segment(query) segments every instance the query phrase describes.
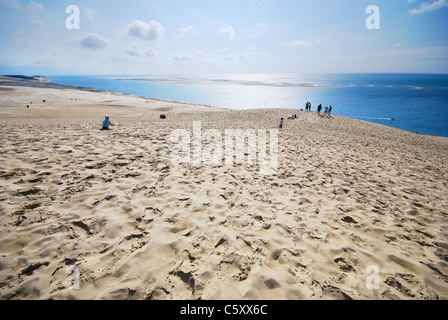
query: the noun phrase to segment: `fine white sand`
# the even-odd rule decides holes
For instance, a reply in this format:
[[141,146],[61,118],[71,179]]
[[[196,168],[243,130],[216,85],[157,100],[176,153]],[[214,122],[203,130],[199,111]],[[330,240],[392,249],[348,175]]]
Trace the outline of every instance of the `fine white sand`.
[[[418,135],[362,121],[335,116],[322,117],[313,112],[282,110],[231,111],[96,91],[81,91],[62,86],[47,87],[41,83],[2,83],[0,95],[0,299],[390,299],[448,299],[448,186],[448,139]],[[284,129],[278,132],[278,172],[271,175],[261,175],[258,164],[209,165],[173,164],[170,157],[174,145],[170,138],[175,129],[193,130],[193,121],[201,121],[202,130],[215,129],[224,135],[225,129],[277,129],[280,117],[286,118],[294,113],[300,118],[285,121]],[[74,267],[79,271],[79,289],[69,289],[67,268]],[[368,266],[376,266],[379,271],[379,289],[369,289],[367,284],[372,283]],[[112,131],[99,131],[105,113],[117,124]],[[168,115],[166,120],[159,120],[160,113]]]

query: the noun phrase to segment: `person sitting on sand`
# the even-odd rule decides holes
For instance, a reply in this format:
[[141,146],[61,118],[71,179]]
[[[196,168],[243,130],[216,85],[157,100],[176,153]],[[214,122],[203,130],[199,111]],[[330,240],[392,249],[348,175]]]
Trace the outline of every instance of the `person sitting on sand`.
[[114,126],[116,124],[113,124],[110,120],[109,116],[107,115],[106,114],[105,119],[103,122],[103,125],[101,130],[111,130],[110,126]]

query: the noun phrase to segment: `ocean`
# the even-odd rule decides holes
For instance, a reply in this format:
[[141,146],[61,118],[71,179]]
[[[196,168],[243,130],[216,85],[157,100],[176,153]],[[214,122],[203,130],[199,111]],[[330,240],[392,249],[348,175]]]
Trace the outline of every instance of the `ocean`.
[[420,134],[448,137],[448,75],[438,74],[323,74],[300,76],[289,74],[229,74],[225,75],[187,76],[183,75],[105,76],[47,76],[55,83],[86,87],[159,99],[205,105],[236,110],[259,108],[271,108],[304,109],[307,101],[311,102],[313,112],[320,103],[324,107],[331,105],[334,114],[372,122]]

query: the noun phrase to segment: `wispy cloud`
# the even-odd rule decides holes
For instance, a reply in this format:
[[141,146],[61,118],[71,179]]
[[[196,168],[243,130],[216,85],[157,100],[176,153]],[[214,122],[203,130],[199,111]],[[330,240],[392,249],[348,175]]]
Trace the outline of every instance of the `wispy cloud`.
[[179,54],[174,56],[174,60],[179,63],[183,63],[188,62],[193,60],[193,57],[189,55],[183,55]]
[[151,57],[155,56],[155,51],[152,49],[144,50],[137,46],[133,46],[127,50],[127,54],[133,57]]
[[140,53],[138,48],[137,47],[133,47],[127,50],[127,54],[134,57],[137,57],[141,56],[141,53]]
[[42,11],[44,8],[43,4],[31,0],[27,6],[23,6],[20,0],[1,0],[0,3],[3,7],[9,8],[22,13],[29,14],[35,12]]
[[255,58],[263,58],[268,56],[268,54],[264,52],[260,52],[256,51],[258,52],[242,52],[238,54],[233,54],[224,56],[221,60],[228,62],[239,62],[252,59]]
[[[409,13],[411,16],[425,13],[441,9],[447,7],[448,7],[448,1],[446,0],[434,0],[436,1],[422,3],[418,8],[415,8],[409,11]],[[410,2],[409,0],[407,1]]]
[[38,20],[31,20],[30,22],[31,24],[40,28],[44,28],[45,26],[42,21]]
[[188,34],[195,35],[195,36],[199,35],[199,33],[194,27],[190,25],[191,26],[185,27],[180,29],[180,33],[181,37],[185,37]]
[[296,40],[292,42],[286,44],[286,46],[293,47],[310,47],[315,45],[318,44],[318,41],[313,42],[309,42],[301,40]]
[[231,26],[230,26],[220,29],[220,33],[223,34],[229,34],[229,38],[230,40],[234,40],[235,34],[234,28]]
[[84,10],[85,17],[90,21],[93,22],[95,22],[96,16],[98,12],[99,11],[95,9],[91,9],[89,8]]
[[44,8],[43,4],[39,3],[36,2],[31,0],[29,4],[26,8],[27,10],[32,11],[36,11],[43,10]]

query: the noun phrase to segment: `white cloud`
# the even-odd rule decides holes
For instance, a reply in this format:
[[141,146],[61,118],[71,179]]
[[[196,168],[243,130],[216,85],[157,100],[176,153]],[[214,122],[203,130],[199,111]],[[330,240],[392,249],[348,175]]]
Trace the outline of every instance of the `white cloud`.
[[266,27],[267,25],[267,23],[265,22],[261,23],[257,23],[255,26],[255,27],[262,28]]
[[223,34],[229,34],[229,38],[231,41],[234,40],[235,35],[234,28],[231,26],[228,27],[220,29],[220,33]]
[[127,50],[127,54],[134,57],[151,57],[155,56],[155,51],[152,49],[144,50],[137,46],[133,46]]
[[135,57],[137,57],[141,56],[141,54],[138,48],[137,47],[133,47],[127,50],[128,55]]
[[180,29],[180,33],[181,37],[185,37],[188,34],[195,35],[195,36],[199,35],[198,31],[192,26],[190,24],[190,26],[183,28]]
[[187,53],[182,53],[174,55],[172,59],[175,63],[175,65],[179,67],[179,66],[189,68],[199,68],[209,64],[210,62],[207,57],[205,53],[201,51],[195,51],[197,52]]
[[409,12],[410,15],[417,15],[428,12],[438,10],[445,7],[448,7],[448,1],[446,0],[434,0],[436,1],[422,3],[419,7],[411,10]]
[[152,49],[149,49],[143,54],[148,57],[152,57],[156,55],[156,51]]
[[159,39],[163,35],[164,30],[163,26],[157,21],[153,20],[148,23],[138,20],[131,23],[128,27],[128,35],[139,38],[145,40],[149,40],[151,41]]
[[317,41],[313,43],[305,41],[300,40],[296,40],[292,42],[285,45],[292,47],[296,47],[298,46],[305,47],[309,47],[313,46],[318,43]]
[[175,55],[174,58],[175,61],[180,63],[192,61],[193,59],[193,57],[189,55]]
[[106,47],[108,44],[108,40],[103,37],[97,34],[91,33],[89,33],[81,39],[80,43],[83,47],[91,49],[100,49]]
[[20,0],[1,0],[0,4],[8,8],[10,8],[17,11],[22,13],[29,14],[35,11],[42,11],[44,8],[43,4],[36,2],[32,0],[30,2],[26,7],[23,6]]
[[30,21],[30,23],[40,28],[44,28],[45,27],[42,21],[38,20],[34,20]]
[[99,11],[95,9],[91,9],[89,8],[84,10],[84,14],[87,19],[92,22],[94,22],[96,18],[96,16],[98,12]]
[[38,3],[32,0],[31,0],[29,5],[26,8],[27,10],[32,12],[38,10],[43,10],[44,7],[43,4]]
[[222,58],[224,61],[231,62],[239,62],[256,58],[261,58],[269,56],[267,54],[267,53],[256,51],[258,52],[242,52],[238,54],[235,54],[227,55]]

